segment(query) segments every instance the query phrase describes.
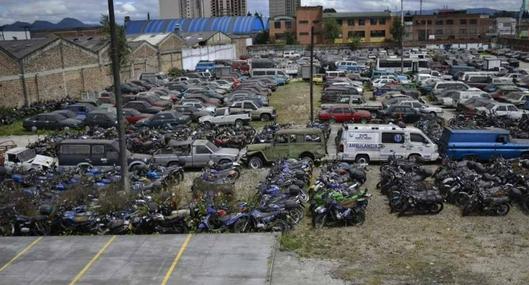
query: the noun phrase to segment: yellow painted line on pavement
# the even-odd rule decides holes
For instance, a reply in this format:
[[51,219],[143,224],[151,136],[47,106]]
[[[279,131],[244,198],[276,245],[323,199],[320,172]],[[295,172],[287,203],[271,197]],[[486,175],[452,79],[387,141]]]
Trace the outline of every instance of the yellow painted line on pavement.
[[17,254],[10,260],[4,265],[0,268],[0,272],[1,272],[11,265],[12,263],[23,255],[28,251],[44,237],[40,237],[34,240]]
[[162,285],[166,285],[168,282],[179,260],[185,251],[191,239],[192,235],[193,234],[188,234],[187,237],[184,242],[180,248],[180,249],[172,263],[163,280],[161,284]]
[[96,254],[83,268],[75,277],[69,284],[69,285],[73,285],[77,283],[91,267],[104,252],[110,245],[114,240],[117,236],[112,236]]

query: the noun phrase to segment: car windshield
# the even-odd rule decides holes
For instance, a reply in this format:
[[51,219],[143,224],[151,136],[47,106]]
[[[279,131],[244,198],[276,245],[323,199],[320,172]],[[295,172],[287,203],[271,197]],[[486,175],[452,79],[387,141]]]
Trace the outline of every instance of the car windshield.
[[15,155],[16,154],[12,154],[8,155],[8,160],[12,162],[19,163],[28,161],[32,159],[36,156],[35,150],[31,149],[27,149],[23,151]]
[[207,147],[214,152],[217,152],[219,148],[211,142],[208,141],[206,144]]

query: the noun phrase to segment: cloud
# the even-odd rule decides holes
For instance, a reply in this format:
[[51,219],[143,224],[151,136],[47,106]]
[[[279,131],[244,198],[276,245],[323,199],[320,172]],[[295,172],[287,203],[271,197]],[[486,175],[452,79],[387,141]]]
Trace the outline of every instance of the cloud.
[[122,5],[122,9],[126,12],[132,13],[138,10],[136,8],[133,4],[130,3],[127,3]]
[[[87,0],[83,1],[77,0],[0,0],[0,25],[21,21],[32,22],[36,20],[47,20],[55,23],[66,17],[73,17],[87,23],[97,23],[102,14],[107,14],[107,0]],[[321,5],[327,8],[334,8],[339,11],[378,11],[388,9],[394,11],[400,10],[400,0],[302,0],[302,5]],[[520,0],[468,0],[464,1],[458,0],[423,0],[423,9],[448,8],[461,9],[474,7],[516,11],[520,8]],[[129,16],[133,19],[145,19],[149,12],[152,18],[158,18],[158,0],[121,0],[114,3],[117,21],[122,23],[124,16]],[[248,10],[252,13],[256,11],[268,16],[268,0],[248,0]],[[404,0],[404,10],[419,10],[419,0]]]

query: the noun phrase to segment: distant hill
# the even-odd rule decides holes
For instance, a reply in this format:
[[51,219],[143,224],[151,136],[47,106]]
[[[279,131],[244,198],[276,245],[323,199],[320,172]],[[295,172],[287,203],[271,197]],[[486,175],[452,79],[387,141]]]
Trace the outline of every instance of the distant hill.
[[82,28],[97,27],[98,25],[89,24],[85,24],[77,19],[71,18],[65,18],[59,22],[55,24],[48,21],[44,21],[38,20],[32,23],[32,24],[25,22],[18,21],[12,24],[5,25],[0,27],[5,31],[22,31],[27,28],[31,31],[57,30],[73,29]]

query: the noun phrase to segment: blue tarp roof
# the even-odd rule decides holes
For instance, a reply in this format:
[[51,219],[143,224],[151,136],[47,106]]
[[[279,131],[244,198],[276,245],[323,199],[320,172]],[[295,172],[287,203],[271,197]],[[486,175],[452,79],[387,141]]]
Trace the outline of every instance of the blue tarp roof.
[[235,16],[231,17],[196,18],[188,19],[183,18],[175,19],[153,20],[131,20],[126,23],[126,34],[130,35],[148,33],[161,33],[174,32],[177,27],[183,32],[194,32],[219,31],[228,34],[239,34],[237,35],[254,34],[262,31],[266,31],[269,29],[268,18],[262,18],[262,22],[257,16]]

